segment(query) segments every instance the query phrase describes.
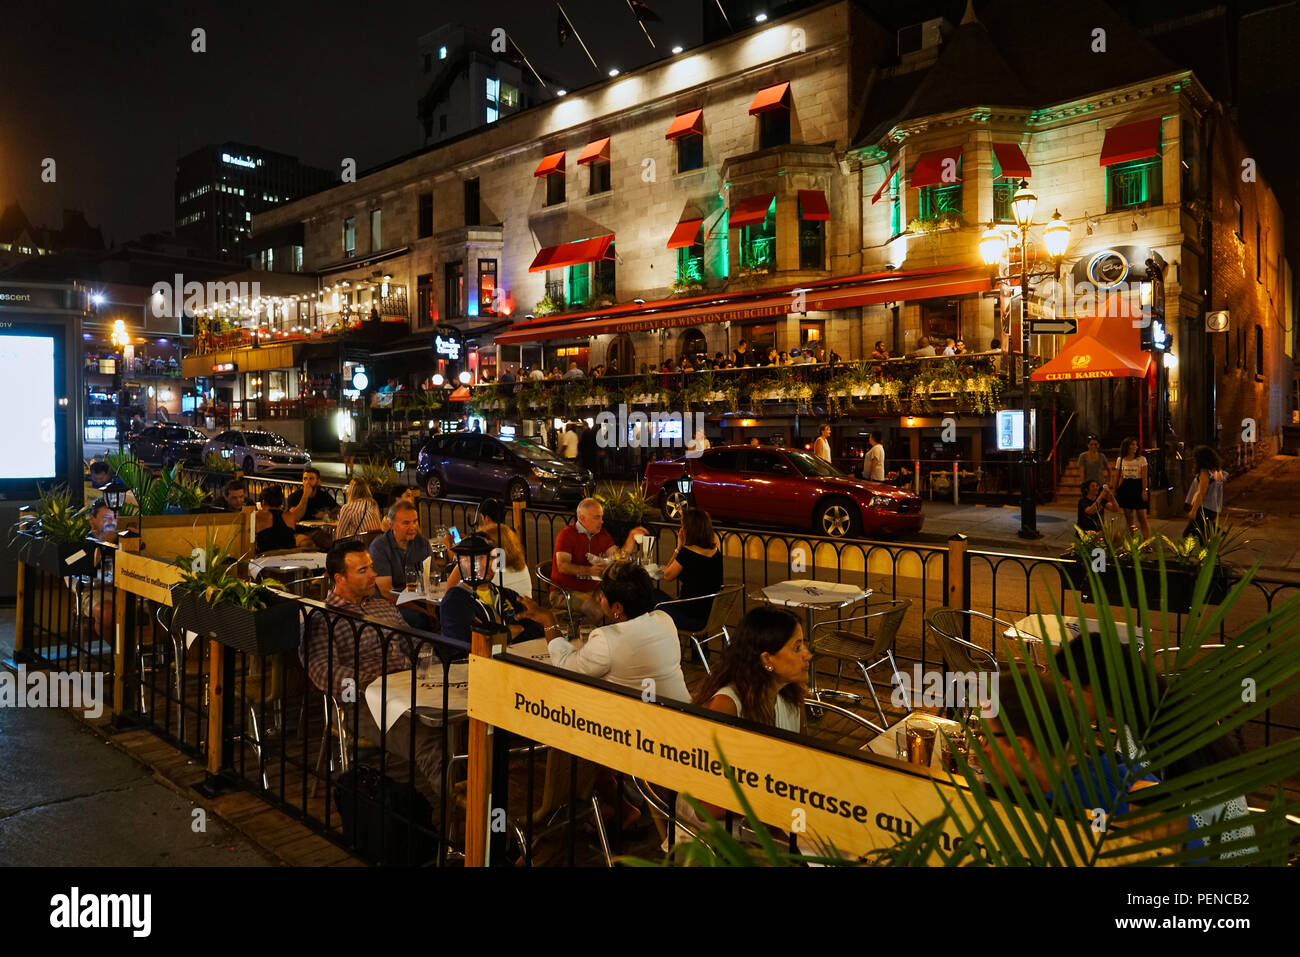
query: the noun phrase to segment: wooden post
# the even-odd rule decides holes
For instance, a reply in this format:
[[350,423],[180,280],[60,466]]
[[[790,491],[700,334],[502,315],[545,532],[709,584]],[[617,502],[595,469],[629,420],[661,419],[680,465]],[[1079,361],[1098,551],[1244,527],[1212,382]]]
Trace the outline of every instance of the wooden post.
[[207,740],[208,752],[207,769],[210,775],[217,775],[222,768],[224,723],[224,700],[226,693],[223,680],[224,647],[213,639],[206,643],[208,663],[208,735]]
[[15,661],[23,661],[25,627],[30,609],[27,608],[27,585],[25,569],[25,562],[17,561],[15,626],[14,641]]
[[[468,721],[468,741],[466,809],[467,814],[465,863],[467,867],[483,867],[487,865],[487,856],[490,819],[491,777],[491,750],[490,725],[472,718]],[[486,657],[492,654],[492,640],[488,635],[473,632],[471,654]]]
[[967,584],[965,571],[967,542],[966,536],[959,533],[949,538],[947,542],[948,550],[947,558],[948,572],[948,580],[944,603],[947,607],[960,609],[966,607],[965,589]]

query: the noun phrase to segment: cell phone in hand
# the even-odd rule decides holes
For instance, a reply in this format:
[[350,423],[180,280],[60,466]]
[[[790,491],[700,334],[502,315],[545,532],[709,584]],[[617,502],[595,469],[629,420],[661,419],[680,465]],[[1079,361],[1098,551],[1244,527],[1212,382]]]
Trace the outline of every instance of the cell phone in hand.
[[461,536],[457,527],[453,526],[448,530],[452,538],[453,544],[459,544],[461,541]]

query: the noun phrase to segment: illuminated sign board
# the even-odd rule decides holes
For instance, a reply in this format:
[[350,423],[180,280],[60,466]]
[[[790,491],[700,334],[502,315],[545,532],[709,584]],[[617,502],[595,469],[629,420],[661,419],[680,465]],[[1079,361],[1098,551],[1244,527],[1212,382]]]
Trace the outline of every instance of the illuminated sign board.
[[254,160],[250,158],[236,156],[222,152],[222,159],[225,163],[246,168],[255,168],[260,164],[260,160]]
[[463,343],[461,339],[454,335],[447,336],[437,335],[434,342],[435,353],[448,359],[454,361],[460,360],[463,349]]
[[[999,451],[1023,451],[1023,426],[1024,414],[1023,410],[999,410],[996,414],[997,447]],[[1036,409],[1031,414],[1031,442],[1033,441],[1036,424]]]
[[220,373],[233,372],[236,368],[236,364],[232,362],[228,362],[224,363],[217,363],[213,365],[212,370],[215,373]]

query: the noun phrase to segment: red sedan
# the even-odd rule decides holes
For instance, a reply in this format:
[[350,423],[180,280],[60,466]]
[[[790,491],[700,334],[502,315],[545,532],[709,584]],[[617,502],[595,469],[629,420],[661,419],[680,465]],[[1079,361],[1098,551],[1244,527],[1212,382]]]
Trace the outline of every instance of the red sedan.
[[674,486],[686,466],[693,480],[692,495],[696,506],[709,512],[713,519],[760,522],[812,530],[830,537],[877,536],[922,530],[921,499],[910,491],[850,476],[829,463],[802,451],[777,447],[732,445],[711,448],[697,458],[652,462],[647,467],[644,485],[647,499],[657,503],[667,521],[677,521],[687,498]]

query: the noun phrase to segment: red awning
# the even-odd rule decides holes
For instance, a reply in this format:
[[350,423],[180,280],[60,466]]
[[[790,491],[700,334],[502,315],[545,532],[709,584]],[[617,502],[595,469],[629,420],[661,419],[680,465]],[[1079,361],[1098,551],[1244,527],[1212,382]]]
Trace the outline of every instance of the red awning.
[[730,214],[730,228],[737,228],[759,224],[765,219],[769,208],[774,200],[775,193],[755,195],[739,201],[732,206]]
[[557,172],[563,174],[565,169],[565,152],[561,151],[546,156],[535,170],[535,177],[545,176]]
[[994,143],[993,148],[997,161],[1001,169],[1001,176],[1026,178],[1032,175],[1032,171],[1019,145],[1012,143]]
[[[963,150],[961,146],[956,146],[929,152],[921,156],[913,170],[909,184],[910,188],[919,188],[948,182],[944,177],[946,160],[952,160],[954,165],[959,163]],[[953,182],[961,181],[958,174]]]
[[829,221],[830,215],[824,192],[819,190],[799,190],[798,195],[798,201],[802,220],[814,220]]
[[470,390],[464,385],[460,385],[448,395],[448,400],[455,402],[468,402],[471,398]]
[[899,163],[895,162],[891,166],[887,175],[881,185],[879,186],[872,199],[872,205],[879,201],[884,191],[899,169]]
[[666,133],[666,139],[675,139],[688,134],[703,134],[702,118],[703,110],[699,109],[677,115]]
[[1100,158],[1100,165],[1107,166],[1123,162],[1151,157],[1158,155],[1161,131],[1161,119],[1157,117],[1112,127],[1106,131]]
[[755,115],[775,109],[784,108],[789,109],[788,97],[790,83],[786,82],[761,90],[755,97],[749,109],[750,115]]
[[[789,315],[793,308],[792,290],[782,290],[756,298],[740,296],[721,302],[698,302],[693,306],[678,306],[672,301],[648,304],[621,315],[593,315],[568,321],[536,320],[520,323],[494,337],[497,344],[517,344],[559,339],[569,339],[614,333],[624,333]],[[923,270],[908,274],[892,273],[826,287],[803,287],[806,311],[824,311],[894,301],[911,301],[935,298],[946,298],[990,290],[987,266],[941,270]]]
[[530,273],[602,260],[606,258],[610,246],[616,237],[613,233],[605,236],[582,240],[540,250],[529,268]]
[[577,163],[581,165],[589,164],[597,161],[610,162],[610,138],[606,137],[589,143],[578,158]]
[[682,221],[677,224],[667,244],[667,248],[672,249],[690,246],[694,244],[703,222],[703,218]]
[[1080,321],[1079,332],[1069,338],[1069,343],[1062,352],[1031,374],[1032,381],[1051,381],[1105,378],[1146,377],[1152,357],[1140,349],[1140,331],[1129,317],[1108,317]]

